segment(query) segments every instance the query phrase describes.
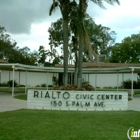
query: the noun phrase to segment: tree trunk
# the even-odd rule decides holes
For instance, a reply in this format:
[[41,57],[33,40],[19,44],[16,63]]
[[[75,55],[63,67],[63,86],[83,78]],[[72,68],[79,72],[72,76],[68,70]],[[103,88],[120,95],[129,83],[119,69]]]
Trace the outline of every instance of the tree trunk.
[[80,0],[79,3],[79,19],[80,25],[79,25],[80,27],[78,32],[79,36],[79,51],[78,66],[78,84],[77,84],[79,89],[80,88],[82,87],[82,71],[83,57],[83,45],[84,45],[83,41],[84,37],[83,39],[84,35],[84,23],[83,25],[84,21],[83,23],[86,13],[87,5],[87,1],[85,0]]
[[75,67],[74,80],[74,85],[77,85],[77,80],[78,68],[78,54],[76,53],[78,53],[76,49],[75,54]]
[[64,58],[64,87],[66,87],[68,83],[68,21],[67,20],[63,20],[63,40],[64,40],[63,44]]
[[82,86],[82,71],[83,57],[83,40],[82,42],[83,38],[82,34],[81,33],[79,36],[79,52],[78,65],[78,85],[77,83],[78,88],[81,88]]

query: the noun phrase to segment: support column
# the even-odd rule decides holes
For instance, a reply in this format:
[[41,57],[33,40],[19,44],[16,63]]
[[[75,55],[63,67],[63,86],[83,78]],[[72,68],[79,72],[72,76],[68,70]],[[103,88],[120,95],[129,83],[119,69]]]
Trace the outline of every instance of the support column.
[[[122,75],[122,82],[124,82],[124,72]],[[123,86],[122,88],[124,88]]]
[[14,69],[14,65],[12,66],[13,70],[13,74],[12,83],[12,97],[14,97],[14,80],[15,74]]
[[117,90],[118,92],[118,88],[119,76],[119,72],[117,72]]
[[1,73],[2,71],[0,69],[0,84],[1,82]]
[[10,70],[9,72],[9,82],[10,80]]
[[95,73],[95,90],[96,92],[97,82],[97,73]]
[[71,72],[71,74],[71,86],[72,84],[73,77]]
[[19,87],[18,91],[20,92],[20,70],[19,73]]
[[133,99],[134,90],[133,89],[133,76],[134,68],[131,69],[132,72],[131,75],[132,73],[131,78],[131,99]]
[[26,69],[25,78],[25,94],[27,94],[26,89],[27,91],[27,71]]
[[48,89],[48,70],[47,72],[47,91]]
[[53,75],[52,80],[52,84],[54,87],[54,72]]

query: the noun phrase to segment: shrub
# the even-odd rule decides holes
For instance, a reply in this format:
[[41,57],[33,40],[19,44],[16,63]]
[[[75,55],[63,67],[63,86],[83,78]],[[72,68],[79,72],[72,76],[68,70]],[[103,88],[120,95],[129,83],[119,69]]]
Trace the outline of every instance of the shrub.
[[131,80],[127,80],[122,82],[122,87],[126,89],[131,89]]
[[[109,87],[103,87],[103,89],[114,89],[115,87],[111,87],[109,86]],[[118,88],[116,87],[116,88]]]
[[41,84],[41,87],[47,87],[47,85],[45,84]]
[[84,81],[83,79],[82,85],[85,84],[89,84],[89,82],[88,81]]
[[[119,85],[118,89],[122,89],[121,85],[120,87]],[[117,87],[115,87],[112,89],[117,89]]]
[[[9,87],[12,87],[13,85],[13,80],[9,80],[7,83]],[[18,84],[15,79],[14,81],[14,86],[15,88]]]
[[83,89],[84,87],[86,91],[94,91],[94,89],[92,85],[88,84],[83,84],[82,87]]
[[25,85],[20,85],[20,87],[25,87]]
[[82,91],[94,91],[93,85],[92,87],[90,84],[84,84],[83,83],[82,88],[78,89],[80,88],[76,88],[78,87],[74,85],[69,85],[66,87],[60,87],[62,86],[58,87],[55,87],[52,89],[57,90],[69,90]]
[[0,87],[8,87],[8,84],[4,82],[2,83],[0,83]]
[[[131,80],[127,80],[122,82],[122,87],[126,89],[131,89],[131,84],[132,86]],[[133,81],[133,89],[140,89],[140,81]]]

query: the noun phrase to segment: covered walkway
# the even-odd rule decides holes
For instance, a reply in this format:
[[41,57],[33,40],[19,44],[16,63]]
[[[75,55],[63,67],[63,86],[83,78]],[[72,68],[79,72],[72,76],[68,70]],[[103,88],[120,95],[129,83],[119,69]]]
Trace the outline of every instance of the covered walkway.
[[[95,74],[95,89],[96,91],[97,75],[97,74],[116,73],[117,75],[117,92],[118,90],[118,74],[121,73],[131,73],[131,82],[132,80],[131,87],[132,87],[131,92],[131,98],[133,98],[133,92],[134,94],[133,87],[133,74],[136,73],[140,73],[140,64],[136,64],[118,63],[83,63],[83,74]],[[27,90],[27,73],[28,71],[32,72],[36,71],[39,72],[43,72],[47,74],[47,78],[48,77],[48,73],[57,73],[64,72],[64,69],[62,65],[60,65],[56,67],[47,67],[33,66],[20,64],[16,63],[14,64],[10,64],[2,63],[4,64],[0,64],[0,70],[7,70],[12,71],[12,78],[13,82],[12,93],[13,98],[14,96],[14,87],[15,71],[24,71],[26,72],[25,79],[25,94]],[[69,73],[74,73],[74,68],[72,65],[68,70]],[[47,88],[48,90],[48,87]]]

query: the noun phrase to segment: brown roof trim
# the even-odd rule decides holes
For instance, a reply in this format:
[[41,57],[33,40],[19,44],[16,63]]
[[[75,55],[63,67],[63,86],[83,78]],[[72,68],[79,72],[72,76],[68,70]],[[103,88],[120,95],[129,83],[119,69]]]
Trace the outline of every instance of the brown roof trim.
[[[140,67],[140,63],[136,63],[138,64],[134,63],[106,63],[102,62],[98,63],[88,62],[83,62],[83,68],[109,68],[124,67]],[[62,69],[63,65],[59,64],[56,64],[55,67],[61,67]],[[70,68],[74,67],[74,65],[68,65],[69,69]]]
[[0,59],[0,63],[10,63],[8,61],[4,59]]
[[121,67],[140,67],[140,63],[135,64],[133,63],[95,63],[87,62],[83,62],[83,67],[92,68],[108,68]]

